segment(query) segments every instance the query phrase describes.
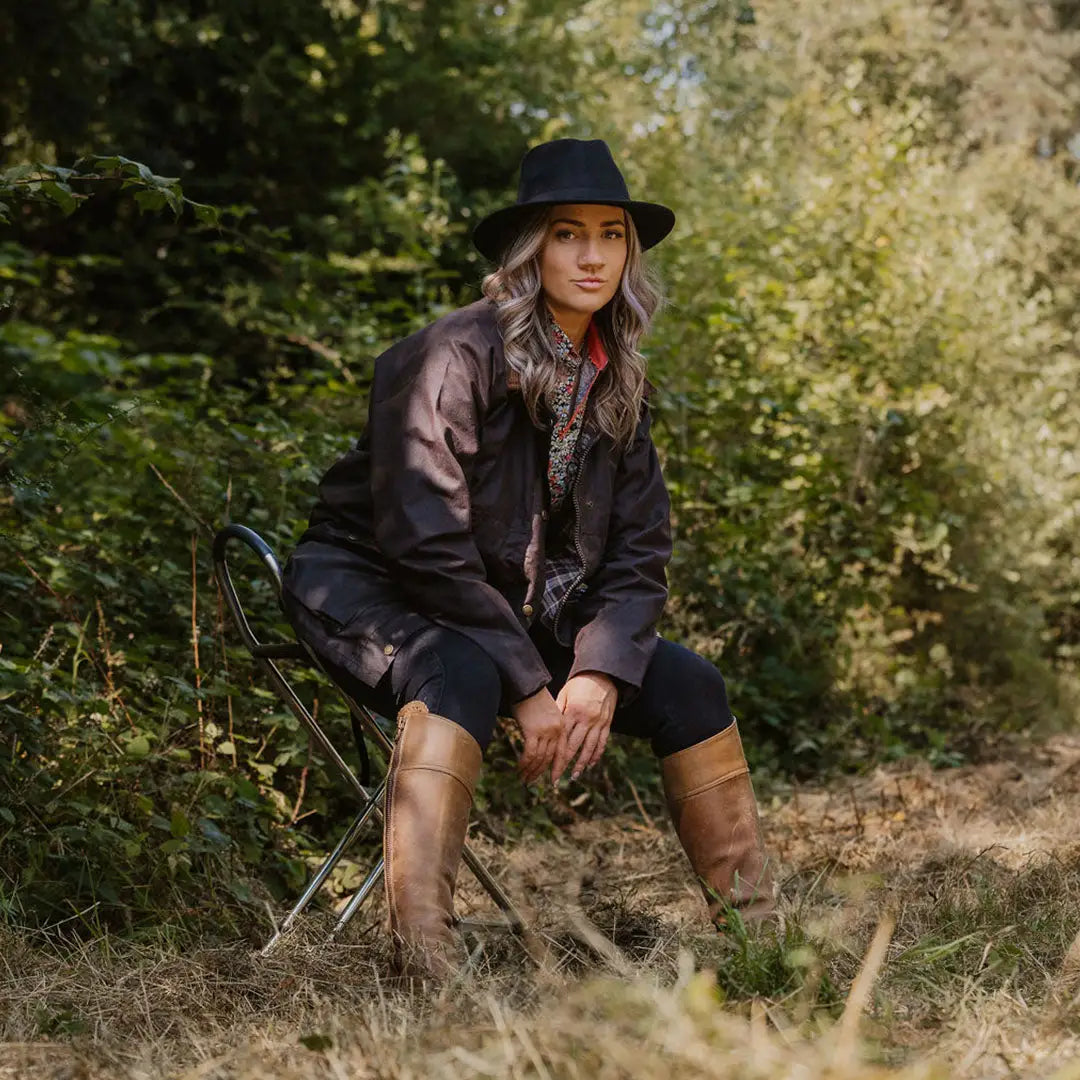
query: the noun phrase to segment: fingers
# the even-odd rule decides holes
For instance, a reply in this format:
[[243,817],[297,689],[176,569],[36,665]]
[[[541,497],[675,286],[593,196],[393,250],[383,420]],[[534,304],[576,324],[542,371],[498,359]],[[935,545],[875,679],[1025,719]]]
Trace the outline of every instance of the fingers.
[[557,782],[577,750],[585,740],[588,730],[588,725],[584,722],[580,720],[570,723],[564,730],[556,751],[552,764],[552,776],[553,782]]
[[590,729],[582,745],[581,750],[571,774],[571,779],[577,780],[590,762],[602,732],[600,726]]
[[[552,777],[553,783],[557,782],[569,761],[571,756],[567,748],[567,740],[573,725],[569,722],[569,718],[564,716],[563,726],[556,750],[552,762]],[[561,713],[566,714],[566,689],[565,684],[555,699],[556,706]]]
[[564,731],[563,735],[558,742],[551,766],[553,783],[557,783],[569,762],[571,755],[568,749],[568,732]]
[[579,721],[559,735],[527,737],[518,767],[520,778],[527,784],[536,782],[550,763],[553,781],[557,783],[576,754],[577,760],[570,777],[577,780],[583,772],[599,762],[606,748],[610,734],[610,727],[606,724],[589,725]]
[[550,736],[546,726],[527,723],[521,725],[521,730],[524,737],[524,745],[518,761],[518,773],[526,783],[530,782],[530,778],[537,774],[542,765],[547,742]]
[[539,777],[551,762],[556,752],[564,724],[564,716],[556,707],[554,700],[546,689],[515,705],[514,715],[524,742],[518,763],[518,772],[524,783],[530,783]]
[[549,713],[532,711],[521,716],[520,721],[525,741],[519,764],[519,774],[524,783],[534,783],[550,765],[553,782],[558,782],[572,762],[577,758],[572,775],[575,780],[601,757],[608,741],[613,703],[594,694],[588,680],[569,680],[554,699],[547,698]]
[[538,779],[544,771],[553,761],[559,748],[561,739],[561,726],[547,725],[540,734],[534,733],[526,734],[524,747],[518,763],[519,776],[526,783],[531,783]]
[[579,761],[581,770],[583,771],[599,763],[602,757],[607,745],[610,733],[610,726],[604,726],[600,733],[600,736],[594,749],[589,759],[584,760],[584,751]]
[[555,735],[546,739],[539,739],[537,748],[532,766],[527,772],[523,772],[522,777],[525,783],[532,783],[539,779],[554,757],[558,746],[558,739]]
[[545,766],[550,759],[553,752],[551,735],[528,734],[526,738],[524,750],[519,761],[519,773],[524,782],[530,783],[539,776]]
[[528,778],[534,769],[539,751],[539,740],[534,736],[526,734],[523,749],[518,761],[518,772],[523,781],[529,782]]

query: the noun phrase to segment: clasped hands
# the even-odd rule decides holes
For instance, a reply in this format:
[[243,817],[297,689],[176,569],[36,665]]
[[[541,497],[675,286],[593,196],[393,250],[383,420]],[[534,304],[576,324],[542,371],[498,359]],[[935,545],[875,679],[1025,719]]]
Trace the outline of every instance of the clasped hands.
[[550,764],[553,783],[557,781],[577,754],[570,777],[577,779],[584,770],[599,761],[606,747],[617,700],[617,689],[611,677],[597,672],[581,672],[569,678],[555,699],[547,688],[514,705],[513,714],[524,737],[524,748],[519,760],[519,774],[525,783],[536,781]]

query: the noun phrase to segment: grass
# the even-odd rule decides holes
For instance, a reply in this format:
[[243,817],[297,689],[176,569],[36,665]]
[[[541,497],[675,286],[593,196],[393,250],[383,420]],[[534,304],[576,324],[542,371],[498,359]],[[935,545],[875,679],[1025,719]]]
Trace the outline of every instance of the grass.
[[[0,934],[0,1078],[254,1080],[264,1077],[454,1078],[790,1077],[1079,1077],[1080,1071],[1080,737],[1058,736],[1007,760],[936,773],[923,766],[890,768],[846,785],[778,792],[764,809],[768,840],[784,872],[784,924],[779,932],[737,928],[722,938],[710,932],[674,836],[642,816],[578,822],[556,838],[499,847],[481,834],[474,840],[521,901],[549,955],[539,970],[505,937],[475,943],[471,969],[440,993],[413,993],[389,979],[381,913],[374,908],[337,947],[320,944],[331,913],[315,913],[271,958],[260,959],[248,944],[200,945],[163,926],[157,940],[134,942],[107,935],[76,942],[10,928]],[[462,875],[464,907],[482,907],[477,889]]]

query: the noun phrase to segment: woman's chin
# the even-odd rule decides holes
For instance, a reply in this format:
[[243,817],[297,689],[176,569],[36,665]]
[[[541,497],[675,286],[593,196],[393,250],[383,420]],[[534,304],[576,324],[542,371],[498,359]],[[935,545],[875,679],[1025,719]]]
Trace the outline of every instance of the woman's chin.
[[567,295],[549,296],[549,302],[552,306],[571,311],[584,315],[590,315],[601,309],[604,305],[610,301],[611,296],[604,293],[592,293],[580,291],[575,295]]

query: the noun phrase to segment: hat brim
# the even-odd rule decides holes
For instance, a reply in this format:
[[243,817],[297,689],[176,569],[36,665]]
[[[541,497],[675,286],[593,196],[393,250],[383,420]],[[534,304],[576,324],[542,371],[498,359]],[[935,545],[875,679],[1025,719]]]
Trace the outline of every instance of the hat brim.
[[675,223],[674,211],[664,205],[641,201],[579,198],[568,197],[541,201],[515,204],[495,211],[484,218],[475,226],[472,236],[475,247],[492,263],[499,263],[506,249],[517,235],[523,222],[535,214],[537,210],[555,205],[570,204],[587,204],[616,206],[626,209],[632,219],[643,249],[649,249],[664,239],[671,231]]

